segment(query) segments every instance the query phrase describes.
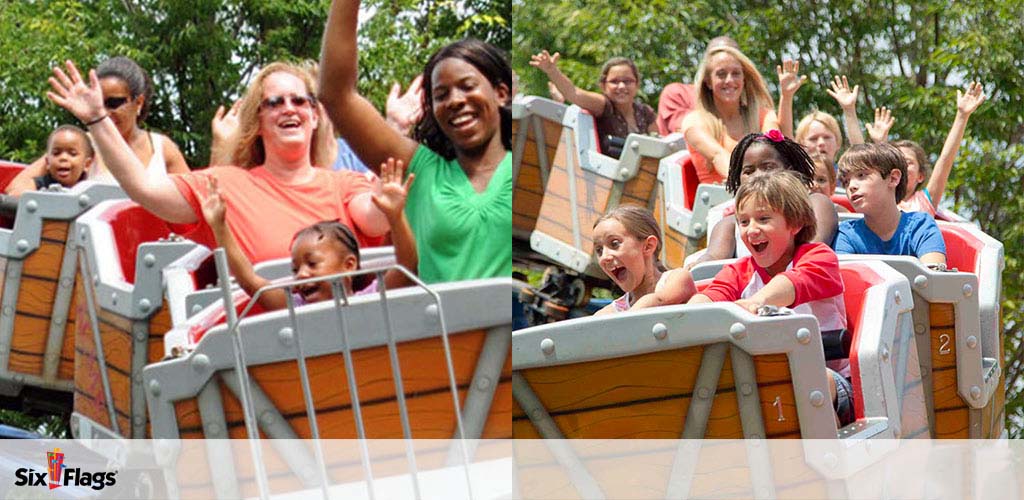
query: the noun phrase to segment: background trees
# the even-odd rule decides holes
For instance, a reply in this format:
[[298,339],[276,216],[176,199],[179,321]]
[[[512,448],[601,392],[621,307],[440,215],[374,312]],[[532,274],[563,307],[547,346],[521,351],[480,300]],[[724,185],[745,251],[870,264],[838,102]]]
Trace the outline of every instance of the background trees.
[[1003,289],[1003,310],[1008,388],[1007,410],[1012,437],[1021,437],[1024,426],[1024,346],[1022,340],[1024,313],[1024,198],[1019,189],[1024,179],[1024,70],[1024,3],[990,0],[982,2],[841,0],[829,1],[692,0],[688,2],[615,0],[553,0],[542,2],[514,0],[513,62],[526,94],[547,95],[544,74],[528,65],[530,55],[543,49],[562,52],[562,69],[580,87],[595,89],[601,63],[618,54],[635,59],[642,74],[641,92],[654,107],[661,88],[672,81],[690,82],[707,41],[717,35],[732,35],[759,68],[773,90],[778,88],[774,68],[784,58],[797,58],[809,80],[796,95],[794,112],[797,119],[815,107],[839,117],[840,109],[824,91],[833,75],[844,74],[861,87],[859,110],[862,121],[873,117],[870,110],[883,105],[893,108],[896,121],[890,137],[912,139],[921,143],[934,162],[956,111],[956,88],[974,79],[984,83],[988,101],[971,118],[947,191],[954,210],[978,222],[983,230],[1004,243],[1006,254]]
[[[68,58],[89,69],[110,56],[126,55],[136,60],[153,78],[155,90],[148,126],[168,134],[180,145],[190,166],[201,167],[207,164],[210,136],[209,123],[218,105],[228,105],[240,96],[249,78],[265,64],[275,60],[318,59],[322,33],[330,0],[226,0],[197,2],[188,0],[57,0],[45,2],[3,2],[0,13],[0,97],[0,158],[29,162],[42,154],[47,135],[58,123],[75,123],[74,118],[45,99],[50,68]],[[458,3],[446,0],[364,0],[361,32],[361,67],[360,90],[382,109],[392,82],[408,83],[437,48],[459,38],[474,36],[508,49],[511,38],[511,5],[505,0],[466,0]]]

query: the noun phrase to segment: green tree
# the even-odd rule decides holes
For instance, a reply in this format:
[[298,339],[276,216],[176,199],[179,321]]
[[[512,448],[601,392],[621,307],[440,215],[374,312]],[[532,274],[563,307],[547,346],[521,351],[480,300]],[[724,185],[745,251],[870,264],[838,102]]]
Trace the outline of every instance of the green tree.
[[734,37],[774,90],[778,87],[774,68],[784,57],[798,59],[809,81],[797,94],[793,110],[797,118],[814,108],[839,116],[840,110],[825,91],[832,76],[844,74],[861,87],[861,118],[876,106],[890,106],[897,120],[890,137],[916,140],[935,161],[956,111],[956,89],[972,79],[983,83],[989,100],[972,117],[947,189],[956,211],[978,222],[984,231],[1005,244],[1006,262],[1002,292],[1008,393],[1007,409],[1012,437],[1021,437],[1024,430],[1024,344],[1022,338],[1024,323],[1024,228],[1024,199],[1018,187],[1024,182],[1024,76],[1020,63],[1024,56],[1024,3],[990,0],[984,2],[843,0],[826,2],[745,0],[666,2],[552,0],[547,2],[512,1],[515,23],[513,63],[526,93],[546,96],[545,75],[528,65],[530,55],[543,49],[562,52],[562,69],[579,87],[595,89],[601,63],[617,54],[635,59],[641,72],[643,95],[654,106],[661,88],[672,81],[690,82],[708,40],[721,34]]

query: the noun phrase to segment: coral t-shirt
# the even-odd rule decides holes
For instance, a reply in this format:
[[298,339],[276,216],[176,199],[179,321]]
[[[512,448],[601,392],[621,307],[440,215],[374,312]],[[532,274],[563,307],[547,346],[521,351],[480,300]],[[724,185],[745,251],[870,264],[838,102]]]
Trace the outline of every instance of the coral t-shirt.
[[[694,166],[697,173],[700,184],[719,184],[724,183],[725,177],[719,174],[714,168],[711,162],[689,144],[687,146]],[[739,142],[734,139],[723,129],[722,136],[718,138],[719,142],[727,151],[731,152]],[[767,108],[761,108],[759,112],[759,127],[763,128],[765,118],[770,110]]]
[[226,223],[250,262],[258,262],[290,256],[290,246],[294,235],[300,230],[322,220],[338,220],[353,229],[361,247],[377,246],[383,243],[383,237],[370,238],[355,227],[348,213],[348,204],[357,195],[372,190],[372,184],[366,176],[349,171],[332,171],[316,167],[312,181],[299,184],[285,184],[260,167],[247,170],[236,167],[216,167],[170,177],[191,206],[199,221],[192,224],[173,224],[172,231],[183,233],[197,229],[210,237],[206,241],[214,241],[211,230],[203,218],[199,193],[206,194],[208,177],[212,175],[217,179],[218,187],[227,202]]

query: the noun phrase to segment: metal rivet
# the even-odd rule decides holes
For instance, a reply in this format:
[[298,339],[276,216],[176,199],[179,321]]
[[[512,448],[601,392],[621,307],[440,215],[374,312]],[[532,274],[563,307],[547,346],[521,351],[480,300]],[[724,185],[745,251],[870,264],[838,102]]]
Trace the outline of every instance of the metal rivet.
[[918,323],[919,324],[915,324],[914,329],[917,334],[921,334],[925,333],[926,329],[925,325]]
[[825,395],[821,391],[815,390],[809,394],[810,401],[813,406],[818,407],[822,406],[825,401]]
[[88,205],[89,205],[90,201],[89,195],[83,194],[78,197],[78,202],[80,206],[84,207]]
[[194,314],[199,312],[202,308],[199,304],[194,304],[191,311]]
[[29,200],[26,204],[26,208],[30,213],[34,213],[38,208],[38,204],[36,200]]
[[260,423],[265,426],[272,424],[275,418],[272,412],[268,410],[263,412],[259,417]]
[[116,292],[112,292],[111,295],[111,300],[113,305],[116,305],[117,303],[118,297]]
[[895,291],[894,294],[894,300],[896,304],[901,304],[902,300],[901,294],[899,291]]
[[208,357],[204,354],[197,354],[192,357],[190,365],[196,371],[202,373],[210,368],[210,361]]
[[148,334],[144,331],[138,331],[134,334],[134,338],[139,342],[142,342],[146,340]]
[[974,400],[980,399],[982,393],[981,389],[977,386],[972,386],[970,389],[970,394],[972,399],[976,399]]
[[683,221],[682,217],[677,217],[675,223],[675,224],[677,227],[681,227],[683,225]]
[[294,334],[293,330],[289,327],[283,327],[278,333],[279,341],[283,344],[287,346],[291,345],[294,339]]
[[541,341],[540,345],[542,352],[546,355],[550,355],[554,352],[555,346],[554,342],[551,338],[546,338]]
[[887,361],[889,359],[890,353],[888,348],[887,347],[883,347],[880,354],[881,354],[881,358],[883,361]]
[[810,331],[806,328],[799,328],[796,333],[796,338],[800,344],[808,344],[810,341]]
[[132,419],[135,425],[140,426],[144,424],[145,422],[145,417],[141,415],[135,415]]
[[693,225],[693,229],[695,233],[702,233],[704,230],[703,225],[700,223],[696,223]]
[[826,453],[823,458],[823,462],[828,469],[833,469],[837,468],[838,464],[838,458],[835,454],[831,453]]
[[966,343],[967,347],[973,349],[977,347],[978,341],[977,337],[972,335],[966,339]]
[[973,294],[973,287],[969,284],[965,284],[963,287],[963,292],[964,296],[969,297]]
[[13,307],[11,306],[4,306],[2,310],[2,315],[5,316],[11,316],[13,313]]
[[701,198],[700,196],[701,201],[705,204],[708,204],[710,200],[710,196],[708,192],[707,193],[706,191],[701,193]]
[[426,306],[425,310],[425,314],[430,317],[437,317],[438,315],[438,308],[436,304],[430,304]]
[[476,387],[480,390],[486,390],[491,385],[490,378],[483,376],[478,379],[476,383]]
[[141,312],[149,312],[152,306],[152,305],[149,299],[144,298],[139,301],[138,306]]
[[624,179],[630,174],[629,169],[625,168],[623,168],[619,170],[619,176]]
[[207,434],[213,436],[219,435],[221,431],[220,425],[216,422],[212,422],[207,425]]
[[701,399],[707,399],[710,395],[710,391],[706,387],[702,387],[698,389],[698,397]]
[[738,322],[731,325],[730,329],[730,333],[733,338],[738,340],[744,338],[746,335],[746,326]]
[[668,330],[666,325],[662,323],[656,323],[652,328],[652,332],[655,338],[659,340],[664,340],[667,336]]
[[27,240],[23,239],[19,239],[16,243],[16,249],[20,252],[24,252],[28,250],[29,246],[29,244]]
[[80,238],[85,239],[87,236],[87,232],[86,228],[83,227],[80,231]]
[[750,395],[753,391],[752,385],[748,383],[745,383],[741,385],[741,393],[746,396],[746,395]]
[[927,288],[928,282],[928,278],[923,275],[916,275],[913,281],[914,286],[918,288]]
[[142,374],[141,371],[137,371],[133,376],[133,382],[137,384],[141,384],[143,380]]
[[542,418],[543,414],[542,410],[538,408],[531,411],[531,417],[534,419],[538,419]]
[[149,390],[151,394],[155,397],[159,397],[161,392],[161,388],[159,382],[155,380],[151,380],[149,384]]
[[151,253],[148,253],[144,255],[143,261],[145,266],[148,267],[152,267],[156,264],[156,260],[155,256]]

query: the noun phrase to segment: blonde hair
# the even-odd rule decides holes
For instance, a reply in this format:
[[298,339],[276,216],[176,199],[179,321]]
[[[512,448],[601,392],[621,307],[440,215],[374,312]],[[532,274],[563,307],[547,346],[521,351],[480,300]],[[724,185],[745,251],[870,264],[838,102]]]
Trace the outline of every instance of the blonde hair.
[[722,52],[736,58],[743,70],[744,84],[740,99],[740,113],[745,125],[744,134],[760,131],[760,109],[773,110],[775,105],[764,80],[751,61],[739,50],[729,46],[716,46],[707,51],[698,68],[693,81],[699,88],[696,96],[695,111],[699,113],[712,135],[717,139],[721,139],[726,132],[725,125],[718,116],[709,82],[711,75],[708,68],[711,59]]
[[809,128],[815,120],[825,126],[835,137],[838,145],[842,146],[843,138],[838,121],[830,114],[815,110],[803,117],[800,121],[795,131],[795,138],[796,142],[803,144],[808,132]]
[[806,184],[790,171],[777,171],[770,174],[756,175],[740,187],[736,194],[735,203],[737,210],[749,199],[765,203],[774,210],[781,212],[789,227],[802,227],[794,238],[795,245],[799,246],[810,241],[816,232],[816,219],[810,203]]
[[[262,165],[266,160],[266,152],[262,139],[259,134],[259,113],[263,97],[265,81],[273,73],[285,73],[293,75],[302,80],[310,97],[317,95],[316,80],[308,68],[285,62],[275,62],[266,66],[257,74],[243,98],[239,113],[239,127],[231,160],[231,164],[247,169]],[[319,118],[318,127],[314,130],[311,142],[309,155],[311,164],[317,167],[330,167],[334,160],[331,147],[335,140],[328,120],[317,103],[315,112]]]

